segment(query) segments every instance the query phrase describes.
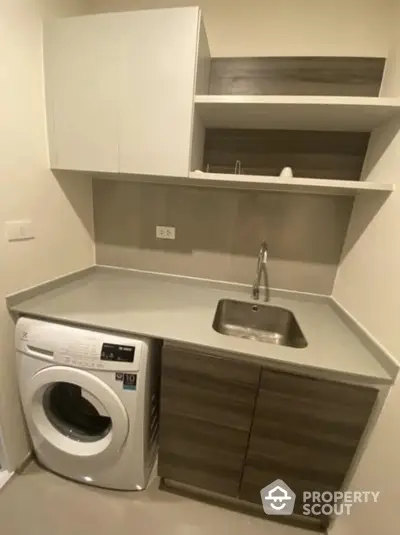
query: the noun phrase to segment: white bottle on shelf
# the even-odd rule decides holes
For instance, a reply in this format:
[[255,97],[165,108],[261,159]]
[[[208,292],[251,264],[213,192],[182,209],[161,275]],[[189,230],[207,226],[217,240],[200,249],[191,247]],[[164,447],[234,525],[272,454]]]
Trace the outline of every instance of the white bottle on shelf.
[[291,167],[284,167],[281,172],[280,175],[281,178],[293,178],[293,171]]

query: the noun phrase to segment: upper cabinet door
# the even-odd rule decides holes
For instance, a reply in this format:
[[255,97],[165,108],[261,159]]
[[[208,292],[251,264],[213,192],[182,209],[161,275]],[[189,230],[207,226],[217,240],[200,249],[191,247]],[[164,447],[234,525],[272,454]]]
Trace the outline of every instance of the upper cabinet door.
[[117,17],[106,15],[96,15],[54,20],[49,22],[45,28],[44,40],[48,127],[51,167],[60,169],[107,172],[118,172],[118,91],[120,36]]
[[122,67],[120,113],[120,172],[147,175],[158,175],[182,177],[188,177],[191,152],[194,90],[200,13],[197,7],[180,8],[140,11],[124,13],[122,37]]

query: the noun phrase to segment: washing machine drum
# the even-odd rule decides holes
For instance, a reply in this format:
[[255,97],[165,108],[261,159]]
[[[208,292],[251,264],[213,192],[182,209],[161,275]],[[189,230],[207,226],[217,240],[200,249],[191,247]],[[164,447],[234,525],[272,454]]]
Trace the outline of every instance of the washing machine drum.
[[93,400],[93,396],[80,386],[71,383],[59,382],[48,387],[44,393],[43,398],[43,404],[44,410],[49,420],[56,429],[69,438],[83,442],[93,442],[101,439],[108,434],[112,427],[112,422],[106,410],[95,400]]
[[37,437],[41,449],[46,448],[48,452],[56,452],[67,455],[71,461],[85,461],[85,467],[90,459],[97,461],[115,458],[119,455],[128,435],[129,421],[125,407],[114,391],[103,381],[86,371],[67,367],[57,366],[43,369],[31,378],[24,397],[27,420],[33,437]]

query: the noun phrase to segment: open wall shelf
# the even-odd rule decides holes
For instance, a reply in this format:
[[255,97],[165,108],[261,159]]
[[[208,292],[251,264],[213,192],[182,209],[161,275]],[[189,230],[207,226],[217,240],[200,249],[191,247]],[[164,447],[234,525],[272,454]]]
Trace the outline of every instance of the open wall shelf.
[[195,100],[195,109],[206,128],[282,129],[360,132],[370,132],[391,119],[400,113],[400,98],[364,97],[330,96],[284,96],[268,95],[264,96],[242,95],[196,95]]
[[394,184],[384,184],[362,181],[331,180],[310,178],[285,178],[273,176],[243,175],[211,173],[206,173],[199,171],[191,172],[189,177],[192,185],[217,187],[239,189],[252,189],[266,191],[290,192],[294,193],[353,196],[357,194],[370,192],[374,193],[389,194],[394,190]]
[[[400,115],[400,97],[385,96],[385,58],[333,57],[268,57],[264,58],[209,58],[209,76],[204,76],[203,63],[199,63],[198,83],[196,87],[192,159],[189,180],[192,185],[332,195],[389,195],[394,189],[394,184],[381,184],[369,180],[364,167],[372,132]],[[278,176],[283,168],[289,166],[293,169],[294,178],[282,178]],[[233,174],[236,168],[240,174]]]

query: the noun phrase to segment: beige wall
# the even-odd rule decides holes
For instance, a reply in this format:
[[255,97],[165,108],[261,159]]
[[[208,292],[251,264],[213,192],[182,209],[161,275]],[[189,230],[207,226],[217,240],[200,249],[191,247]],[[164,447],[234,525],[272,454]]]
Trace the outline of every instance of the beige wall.
[[[64,176],[57,180],[49,170],[45,121],[41,21],[33,2],[22,0],[7,0],[0,3],[0,95],[1,101],[0,142],[0,295],[2,302],[0,309],[0,424],[4,436],[8,465],[12,469],[27,455],[28,447],[19,405],[15,373],[15,354],[13,346],[13,324],[6,310],[4,299],[5,295],[40,282],[93,264],[94,258],[92,231],[92,194],[91,181],[81,176],[72,177]],[[10,243],[5,240],[4,221],[30,218],[34,225],[36,239],[30,241]],[[64,8],[74,7],[72,2],[64,2]]]
[[[390,181],[395,183],[397,188],[388,200],[379,207],[379,202],[360,198],[355,205],[341,263],[335,283],[333,295],[350,312],[400,361],[400,242],[399,238],[400,226],[400,119],[375,132],[370,144],[369,159],[366,163],[366,174],[369,180],[380,182]],[[400,386],[398,382],[391,390],[379,420],[350,487],[359,490],[373,490],[382,492],[376,505],[359,505],[348,518],[340,518],[332,531],[333,535],[376,535],[391,535],[398,532],[398,509],[400,470],[399,456],[400,442]],[[385,95],[396,96],[400,94],[400,40],[396,23],[393,33],[398,42],[397,53],[393,53],[393,64],[388,73],[385,85]],[[393,17],[393,21],[400,21],[400,2],[397,2],[397,12]]]
[[[389,180],[396,183],[397,189],[377,213],[373,203],[361,198],[356,202],[345,247],[349,251],[342,260],[334,287],[333,296],[351,313],[400,361],[400,242],[399,238],[400,226],[400,136],[398,132],[389,143],[380,162],[375,168],[370,178],[379,181]],[[352,489],[381,491],[381,495],[377,505],[360,505],[349,518],[341,518],[333,530],[333,535],[376,535],[392,535],[398,522],[398,507],[400,472],[399,454],[400,444],[400,385],[398,382],[392,389],[359,467],[352,483]],[[400,128],[399,123],[380,132],[381,139],[391,139],[393,132]]]
[[[351,313],[400,361],[400,338],[399,334],[400,302],[400,243],[399,239],[400,223],[400,134],[396,134],[386,151],[380,165],[376,166],[372,177],[378,181],[390,180],[398,184],[396,190],[371,221],[371,214],[375,213],[375,208],[371,208],[371,204],[360,199],[355,206],[345,248],[351,249],[343,259],[337,275],[333,295]],[[357,535],[361,532],[365,535],[392,535],[398,522],[398,506],[400,471],[399,455],[400,441],[400,386],[398,382],[392,389],[353,481],[351,488],[358,490],[371,490],[380,491],[381,495],[377,505],[360,505],[349,518],[341,518],[333,530],[333,535]],[[391,129],[380,132],[384,139]],[[400,124],[394,125],[395,130],[399,130]]]
[[[271,287],[330,294],[352,206],[352,198],[311,195],[283,194],[177,187],[102,180],[94,179],[95,240],[96,240],[97,263],[251,284],[254,278],[257,254],[262,240],[266,239],[269,246],[269,278]],[[156,225],[176,226],[176,241],[155,239]]]
[[200,5],[203,11],[212,54],[214,56],[312,55],[365,56],[386,56],[388,47],[387,27],[389,18],[388,4],[392,0],[202,0],[90,0],[94,11],[105,11],[139,9],[188,5]]

